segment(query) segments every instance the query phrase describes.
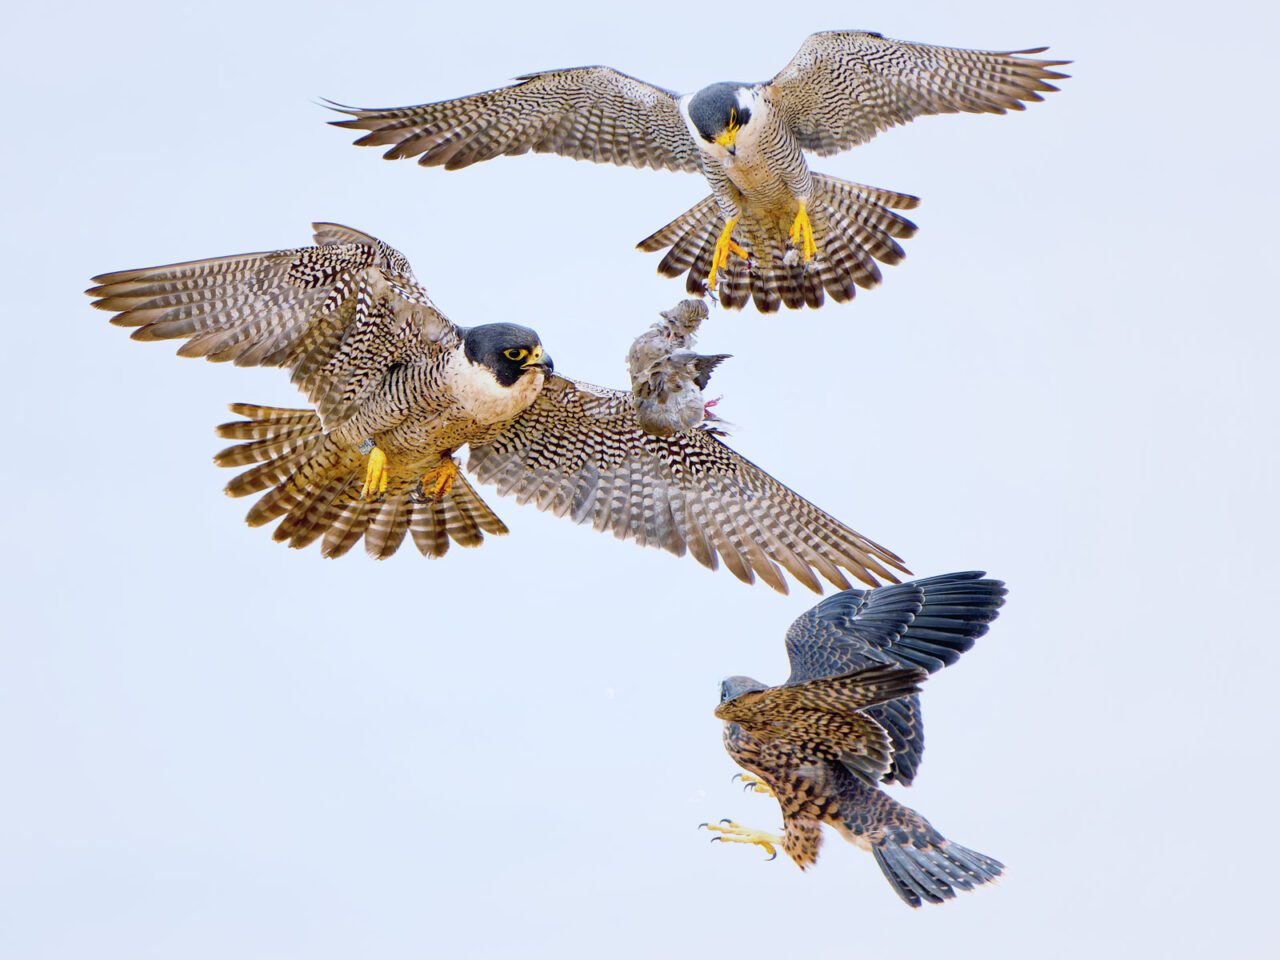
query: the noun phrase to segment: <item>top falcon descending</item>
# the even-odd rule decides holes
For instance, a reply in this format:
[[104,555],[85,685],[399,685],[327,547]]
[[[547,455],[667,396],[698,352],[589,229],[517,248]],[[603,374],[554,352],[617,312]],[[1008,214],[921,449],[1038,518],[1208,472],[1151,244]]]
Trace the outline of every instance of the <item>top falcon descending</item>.
[[802,150],[825,156],[869,141],[877,132],[924,115],[961,112],[1003,114],[1056,89],[1048,81],[1066,76],[1051,69],[1069,61],[1029,59],[1046,47],[1004,53],[957,49],[893,40],[872,32],[834,31],[810,35],[790,63],[769,82],[717,83],[683,96],[600,65],[548,71],[519,77],[513,85],[457,99],[403,108],[369,109],[333,106],[353,118],[333,124],[368,132],[356,144],[388,147],[387,159],[419,156],[419,164],[456,169],[508,153],[551,152],[579,159],[704,173],[714,193],[638,245],[647,252],[670,248],[658,268],[669,277],[688,270],[687,290],[696,294],[717,290],[724,307],[741,308],[750,294],[760,312],[822,305],[825,291],[840,302],[881,279],[876,260],[892,265],[904,256],[898,240],[913,235],[916,226],[895,211],[916,206],[917,198],[810,172]]

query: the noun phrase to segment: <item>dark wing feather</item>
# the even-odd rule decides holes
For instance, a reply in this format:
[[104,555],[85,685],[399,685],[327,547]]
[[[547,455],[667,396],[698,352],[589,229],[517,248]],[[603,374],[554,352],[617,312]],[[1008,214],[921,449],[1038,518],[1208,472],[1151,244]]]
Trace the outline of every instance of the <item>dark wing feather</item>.
[[925,115],[962,112],[995,113],[1024,109],[1025,102],[1042,100],[1041,94],[1058,89],[1048,82],[1067,76],[1051,69],[1069,61],[1031,59],[1022,55],[1042,52],[1043,48],[1004,52],[959,49],[894,40],[871,32],[833,31],[810,35],[788,65],[773,78],[767,88],[801,147],[826,156],[868,141],[879,132]]
[[472,447],[469,466],[482,482],[496,483],[499,491],[580,523],[680,555],[688,551],[713,570],[721,558],[738,578],[750,584],[757,574],[781,593],[788,590],[782,567],[815,592],[822,592],[815,572],[843,589],[849,585],[842,569],[864,582],[875,583],[875,576],[897,582],[885,564],[904,571],[899,558],[826,514],[700,428],[665,437],[645,433],[637,423],[632,394],[573,382],[557,376],[549,379],[537,401],[490,443]]
[[845,673],[879,663],[894,663],[921,667],[932,673],[953,662],[985,633],[997,614],[1007,592],[1001,581],[983,579],[982,572],[963,572],[916,580],[872,590],[847,590],[826,599],[796,619],[787,632],[786,643],[792,670],[788,683]]
[[294,382],[315,406],[327,431],[343,421],[393,364],[411,361],[457,338],[457,330],[433,305],[401,253],[367,234],[334,224],[314,224],[316,246],[232,256],[105,274],[94,278],[97,285],[87,291],[99,309],[117,312],[111,323],[136,328],[132,338],[140,340],[185,339],[178,354],[246,365],[290,368]]
[[[786,641],[792,672],[787,684],[795,684],[863,669],[881,663],[915,666],[932,673],[954,662],[984,634],[998,614],[1007,592],[1002,581],[986,579],[980,571],[936,576],[868,591],[848,590],[826,599],[797,619],[788,630]],[[886,780],[910,785],[920,765],[924,742],[919,696],[913,695],[868,709],[868,714],[886,729],[893,748],[893,763]]]
[[698,151],[680,114],[676,94],[607,67],[591,66],[541,72],[521,77],[510,86],[451,100],[400,108],[364,109],[333,104],[334,109],[354,119],[333,122],[334,126],[369,131],[356,145],[390,146],[384,157],[392,159],[420,156],[419,164],[457,169],[502,155],[519,155],[531,150],[598,162],[696,172],[701,169]]

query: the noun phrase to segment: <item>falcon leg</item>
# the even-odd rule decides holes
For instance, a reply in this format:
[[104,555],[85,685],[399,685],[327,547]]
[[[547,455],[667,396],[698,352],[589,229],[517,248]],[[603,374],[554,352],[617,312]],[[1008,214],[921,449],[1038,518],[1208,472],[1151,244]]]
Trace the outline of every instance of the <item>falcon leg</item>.
[[713,262],[710,269],[707,282],[708,291],[714,292],[719,271],[727,267],[731,255],[736,255],[743,259],[748,259],[747,251],[733,241],[731,235],[739,219],[735,217],[726,223],[716,243],[713,255]]
[[790,231],[789,239],[792,244],[798,248],[803,262],[807,262],[817,254],[817,248],[810,220],[807,213],[805,201],[800,200],[798,211]]
[[712,842],[718,841],[759,845],[769,854],[768,860],[776,859],[777,847],[783,845],[783,837],[743,827],[735,822],[726,819],[715,825],[703,823],[698,826],[721,834],[712,838]]
[[422,497],[439,501],[449,494],[459,473],[458,465],[452,457],[448,457],[440,466],[424,474],[421,479]]
[[387,458],[384,452],[378,447],[372,438],[368,438],[360,446],[360,452],[368,456],[364,483],[360,494],[361,499],[368,500],[385,493],[388,485],[389,476],[386,468]]
[[741,781],[744,786],[744,790],[759,793],[771,797],[776,797],[774,791],[764,782],[755,776],[744,774],[736,774],[733,779]]

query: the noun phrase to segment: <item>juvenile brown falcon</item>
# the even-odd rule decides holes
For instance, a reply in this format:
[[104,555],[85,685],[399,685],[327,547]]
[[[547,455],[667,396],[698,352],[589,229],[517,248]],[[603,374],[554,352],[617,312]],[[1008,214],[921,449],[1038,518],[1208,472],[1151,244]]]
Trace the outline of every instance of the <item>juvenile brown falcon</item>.
[[916,206],[916,197],[811,173],[803,155],[805,149],[825,156],[865,143],[881,131],[925,115],[962,112],[1003,114],[1056,89],[1049,81],[1066,76],[1051,69],[1068,62],[1027,58],[1047,48],[1005,52],[956,49],[894,40],[872,32],[832,31],[810,35],[788,65],[770,81],[750,84],[715,83],[683,96],[600,65],[548,71],[521,76],[513,85],[457,99],[402,108],[368,109],[332,105],[352,117],[334,125],[366,131],[356,144],[387,147],[387,159],[419,156],[419,164],[457,169],[502,155],[547,152],[599,162],[704,173],[714,194],[639,244],[647,252],[670,248],[657,269],[668,277],[688,271],[687,290],[698,295],[717,288],[723,306],[740,308],[750,295],[761,312],[822,305],[825,293],[842,302],[882,279],[876,260],[892,265],[904,256],[898,241],[913,235],[916,226],[895,211]]
[[721,559],[745,583],[759,577],[782,593],[788,589],[783,569],[819,593],[819,576],[847,589],[846,572],[867,583],[897,579],[890,569],[905,570],[898,557],[821,511],[700,428],[658,438],[639,428],[631,392],[600,388],[556,376],[536,332],[508,322],[457,328],[434,307],[401,254],[368,234],[333,224],[316,224],[316,246],[232,256],[102,275],[88,293],[138,340],[183,339],[179,354],[247,365],[287,367],[315,410],[233,405],[242,419],[220,426],[219,434],[241,442],[216,455],[220,466],[250,466],[226,487],[230,495],[262,494],[246,518],[254,526],[281,519],[273,538],[301,548],[319,539],[325,556],[341,556],[363,537],[368,554],[383,559],[396,551],[408,533],[423,555],[440,556],[454,542],[469,547],[508,530],[473,489],[454,458],[463,445],[470,449],[468,469],[501,493],[622,538],[692,556],[713,569]]
[[817,860],[824,822],[852,842],[872,852],[887,879],[909,905],[941,901],[998,877],[1004,868],[998,861],[947,840],[925,819],[878,789],[879,781],[909,784],[920,762],[923,740],[917,683],[969,650],[998,614],[1006,592],[1002,583],[973,572],[944,575],[869,591],[849,590],[831,597],[800,617],[787,632],[787,650],[793,672],[785,684],[771,688],[749,677],[732,677],[723,682],[717,716],[725,721],[724,742],[730,756],[753,776],[747,782],[778,799],[784,818],[784,834],[779,837],[726,822],[708,828],[721,834],[714,839],[763,845],[772,855],[777,844],[803,869]]

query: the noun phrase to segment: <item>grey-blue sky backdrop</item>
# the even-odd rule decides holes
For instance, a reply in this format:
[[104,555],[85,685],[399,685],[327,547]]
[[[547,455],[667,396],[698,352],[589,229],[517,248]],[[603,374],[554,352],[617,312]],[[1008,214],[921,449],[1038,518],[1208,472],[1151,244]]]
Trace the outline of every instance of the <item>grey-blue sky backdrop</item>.
[[[883,957],[1261,956],[1274,946],[1270,836],[1275,815],[1276,231],[1275,10],[1257,3],[715,4],[145,3],[22,5],[6,14],[3,276],[5,296],[4,640],[0,652],[0,952],[5,958],[290,958],[770,956]],[[391,106],[476,92],[533,69],[603,62],[674,89],[772,76],[813,29],[856,26],[921,41],[1005,49],[1045,43],[1076,63],[1062,93],[1018,116],[927,118],[814,168],[922,196],[919,233],[880,289],[815,313],[712,313],[701,346],[735,355],[715,376],[736,448],[927,575],[978,566],[1010,582],[1011,600],[990,636],[926,688],[928,750],[918,786],[895,792],[952,837],[1010,865],[1001,885],[933,910],[904,908],[867,855],[833,836],[809,874],[750,848],[711,846],[696,824],[724,817],[775,829],[777,806],[736,786],[712,711],[722,675],[785,676],[784,628],[817,599],[799,589],[789,598],[492,497],[512,535],[429,562],[408,548],[386,563],[290,551],[240,521],[249,504],[220,494],[229,474],[210,465],[227,401],[298,403],[282,372],[177,360],[170,345],[133,344],[80,294],[96,272],[309,242],[309,222],[329,218],[373,232],[403,250],[440,307],[461,324],[510,319],[536,327],[564,373],[621,386],[628,341],[682,294],[633,244],[706,194],[700,178],[523,156],[448,174],[353,148],[315,98]]]

